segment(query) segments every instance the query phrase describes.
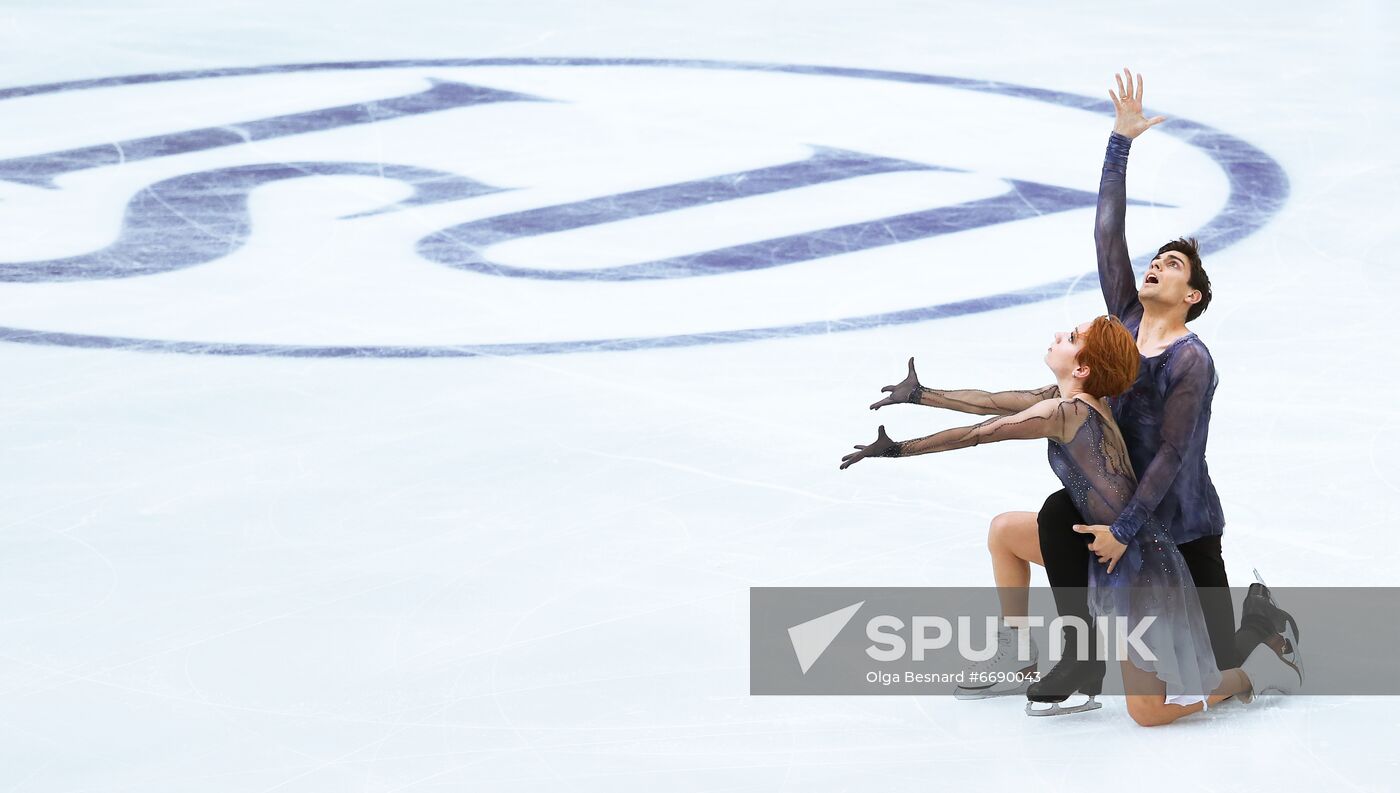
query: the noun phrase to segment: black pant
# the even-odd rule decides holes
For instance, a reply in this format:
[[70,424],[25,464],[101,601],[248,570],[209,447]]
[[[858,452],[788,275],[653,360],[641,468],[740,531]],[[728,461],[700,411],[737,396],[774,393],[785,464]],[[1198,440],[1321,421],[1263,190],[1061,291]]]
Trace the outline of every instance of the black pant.
[[[1053,588],[1057,609],[1061,616],[1076,616],[1090,624],[1087,596],[1089,569],[1091,535],[1076,533],[1072,526],[1085,523],[1066,490],[1061,489],[1048,497],[1038,515],[1039,541],[1049,581]],[[1235,632],[1233,603],[1221,552],[1220,536],[1216,534],[1178,545],[1196,585],[1217,666],[1223,670],[1238,667],[1265,635],[1256,626],[1246,626]]]

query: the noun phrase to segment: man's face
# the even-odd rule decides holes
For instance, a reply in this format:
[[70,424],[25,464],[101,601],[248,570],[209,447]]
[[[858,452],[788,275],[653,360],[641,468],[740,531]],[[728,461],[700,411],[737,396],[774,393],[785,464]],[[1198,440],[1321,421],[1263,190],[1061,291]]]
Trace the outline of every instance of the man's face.
[[1159,254],[1152,260],[1139,291],[1139,299],[1145,303],[1152,302],[1160,305],[1181,307],[1184,311],[1189,305],[1199,301],[1199,293],[1189,285],[1190,263],[1185,254],[1175,251],[1167,251]]

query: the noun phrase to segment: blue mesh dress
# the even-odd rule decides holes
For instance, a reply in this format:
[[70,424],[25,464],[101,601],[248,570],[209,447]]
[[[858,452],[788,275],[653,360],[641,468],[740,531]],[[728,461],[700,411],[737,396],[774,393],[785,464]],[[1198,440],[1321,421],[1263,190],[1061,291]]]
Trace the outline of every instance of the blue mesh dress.
[[[1003,440],[1047,438],[1049,463],[1087,522],[1112,525],[1133,498],[1138,485],[1122,434],[1115,422],[1081,399],[1059,399],[1057,387],[1033,392],[957,392],[961,402],[976,401],[987,411],[1003,414],[978,425],[951,429],[924,438],[894,443],[892,448],[876,452],[884,456],[906,456],[939,452]],[[1135,666],[1157,676],[1166,686],[1167,703],[1185,705],[1203,701],[1221,681],[1191,574],[1165,523],[1149,514],[1126,544],[1127,550],[1112,574],[1095,558],[1090,558],[1090,611],[1097,618],[1127,617],[1130,627],[1153,618],[1140,640],[1156,660],[1145,659],[1129,644],[1129,655]],[[938,404],[939,399],[929,390],[921,389],[923,404]],[[938,392],[938,397],[955,392]]]

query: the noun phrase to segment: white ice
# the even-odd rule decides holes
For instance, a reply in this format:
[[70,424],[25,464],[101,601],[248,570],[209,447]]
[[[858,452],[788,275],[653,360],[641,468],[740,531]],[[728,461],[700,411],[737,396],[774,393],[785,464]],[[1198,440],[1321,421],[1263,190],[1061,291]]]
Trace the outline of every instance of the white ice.
[[[1087,716],[1028,720],[1018,700],[963,702],[944,697],[752,697],[748,693],[749,586],[936,586],[989,584],[984,530],[998,511],[1035,508],[1056,483],[1037,443],[837,469],[839,457],[883,423],[900,439],[956,422],[929,410],[865,409],[916,355],[926,385],[1012,387],[1049,382],[1038,358],[1051,333],[1102,312],[1093,289],[1015,308],[869,330],[651,350],[423,359],[235,357],[0,343],[0,791],[604,791],[1157,790],[1395,790],[1400,778],[1394,698],[1314,697],[1223,707],[1161,730],[1133,726],[1119,698]],[[430,75],[571,98],[568,103],[485,108],[66,174],[53,190],[0,181],[0,261],[78,256],[115,238],[127,199],[150,183],[196,170],[258,161],[349,158],[451,170],[513,191],[353,221],[336,220],[406,198],[404,187],[368,177],[325,177],[271,185],[252,195],[249,245],[212,264],[140,279],[0,284],[0,326],[66,333],[247,343],[424,345],[656,336],[840,319],[1032,286],[1092,270],[1091,209],[733,276],[641,282],[533,281],[455,272],[414,256],[418,237],[465,220],[795,161],[820,144],[959,167],[967,174],[893,174],[500,245],[492,257],[518,267],[592,268],[659,258],[985,197],[1011,177],[1094,190],[1109,118],[959,91],[787,75],[507,68],[255,76],[192,87],[166,84],[0,100],[0,159],[411,93]],[[1021,3],[259,2],[6,3],[0,14],[4,86],[225,66],[388,59],[575,56],[734,60],[884,69],[999,81],[1102,98],[1123,65],[1146,73],[1148,106],[1226,131],[1269,153],[1287,171],[1292,191],[1280,214],[1246,240],[1206,257],[1217,298],[1195,327],[1221,369],[1208,459],[1226,510],[1225,560],[1237,585],[1257,566],[1277,586],[1400,585],[1393,515],[1400,488],[1395,359],[1397,148],[1400,16],[1391,3]],[[1171,206],[1130,208],[1129,240],[1137,254],[1219,212],[1225,185],[1205,157],[1157,129],[1134,145],[1129,194]]]

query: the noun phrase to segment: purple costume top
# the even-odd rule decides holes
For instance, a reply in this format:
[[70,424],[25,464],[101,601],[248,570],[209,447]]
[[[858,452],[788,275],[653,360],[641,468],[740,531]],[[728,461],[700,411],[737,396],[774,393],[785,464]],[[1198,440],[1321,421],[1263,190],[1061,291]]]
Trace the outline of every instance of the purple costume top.
[[[1224,519],[1219,499],[1208,472],[1205,455],[1213,395],[1218,381],[1209,349],[1194,333],[1187,333],[1154,358],[1141,358],[1138,378],[1128,392],[1108,401],[1124,438],[1134,470],[1139,473],[1139,484],[1127,506],[1110,525],[1114,537],[1127,544],[1153,515],[1164,524],[1177,544],[1223,533]],[[1100,282],[1107,307],[1136,336],[1144,314],[1124,234],[1126,209],[1125,173],[1131,139],[1113,132],[1109,142],[1101,176],[1095,232]]]

